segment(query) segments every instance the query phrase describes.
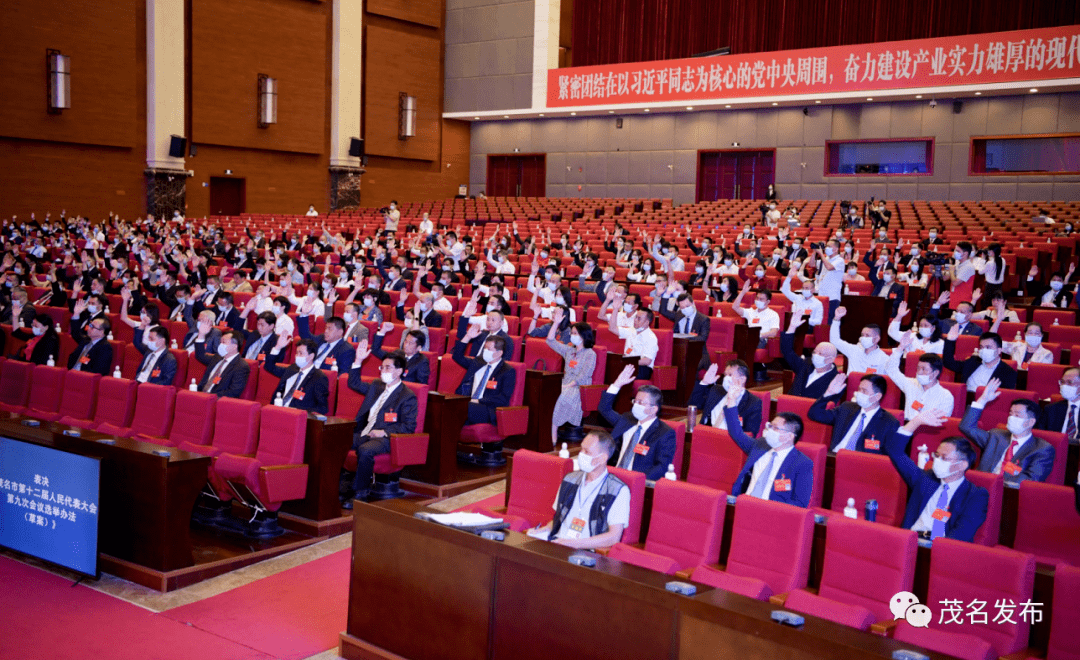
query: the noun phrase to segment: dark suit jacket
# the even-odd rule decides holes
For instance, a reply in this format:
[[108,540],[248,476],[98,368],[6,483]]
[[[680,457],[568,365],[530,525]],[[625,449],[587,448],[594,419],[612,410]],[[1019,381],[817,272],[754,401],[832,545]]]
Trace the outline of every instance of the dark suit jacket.
[[248,358],[248,350],[259,342],[261,338],[257,331],[252,331],[247,333],[244,348],[240,354],[246,358],[251,359],[261,363],[266,361],[266,356],[276,345],[278,337],[275,333],[271,332],[262,345],[260,352],[253,357]]
[[92,321],[101,318],[105,318],[105,314],[100,312],[92,316],[86,311],[70,320],[70,333],[77,343],[82,344],[86,343],[88,339],[86,332],[86,326]]
[[[983,332],[982,328],[973,322],[969,321],[960,331],[961,335],[980,337]],[[937,323],[943,338],[949,332],[956,321],[950,318],[946,319],[939,318]],[[932,310],[930,312],[939,316],[944,312],[948,312],[950,310]]]
[[[676,446],[675,431],[670,425],[657,418],[638,442],[648,447],[646,454],[636,454],[631,465],[631,470],[644,473],[647,479],[659,480],[666,474],[668,465],[674,463]],[[609,461],[609,465],[616,466],[620,457],[624,434],[639,422],[630,412],[620,415],[613,410],[615,395],[606,392],[602,395],[599,405],[599,412],[614,427],[611,434],[616,444],[616,451]]]
[[[710,387],[699,382],[695,386],[691,395],[688,405],[697,406],[702,415],[702,423],[714,427],[719,426],[719,420],[711,417],[713,409],[728,395],[719,381]],[[757,436],[761,428],[762,410],[762,403],[760,399],[749,391],[745,391],[737,406],[737,413],[743,430],[750,436]]]
[[[468,345],[467,354],[471,357],[476,357],[481,355],[485,344],[490,334],[486,329],[480,335],[471,341]],[[514,342],[507,333],[500,330],[494,335],[503,337],[506,342],[506,347],[504,351],[504,359],[509,359],[514,353]],[[467,320],[463,318],[458,321],[458,341],[463,340],[467,331],[469,325]]]
[[[957,382],[965,382],[972,376],[974,372],[982,363],[978,356],[972,356],[961,362],[955,359],[956,342],[945,339],[943,353],[943,362],[945,367],[953,370],[957,377]],[[1002,360],[998,364],[991,377],[1001,380],[1001,388],[1016,389],[1017,372]]]
[[[442,315],[432,309],[418,319],[422,327],[432,327],[437,328],[442,327]],[[398,303],[395,307],[395,314],[398,320],[405,320],[405,306]]]
[[[340,372],[343,373],[351,368],[355,358],[355,348],[348,342],[343,337],[332,350],[324,357],[321,365],[317,365],[317,368],[330,369],[336,364]],[[312,339],[317,343],[316,356],[326,342],[322,336],[314,336],[310,333],[308,317],[300,316],[297,323],[297,329],[300,336],[304,339]]]
[[1061,432],[1065,424],[1066,416],[1068,411],[1069,401],[1061,400],[1044,407],[1036,426],[1037,429],[1057,432]]
[[[708,316],[697,310],[690,324],[690,332],[697,335],[689,340],[691,341],[705,342],[708,339],[711,323]],[[665,305],[660,305],[660,314],[662,315],[675,323],[675,332],[679,332],[685,318],[681,311],[677,306],[674,310],[667,310]]]
[[871,297],[879,297],[880,292],[884,287],[888,287],[888,292],[887,297],[893,307],[889,317],[896,316],[900,302],[905,301],[904,286],[894,281],[888,284],[883,280],[877,277],[875,273],[876,268],[872,267],[869,273],[870,280],[873,284],[873,289]]
[[[791,490],[777,491],[775,486],[769,487],[769,500],[808,508],[813,490],[813,461],[794,447],[782,463],[777,473],[779,478],[791,479]],[[734,483],[731,494],[737,496],[746,492],[757,461],[772,450],[764,439],[756,440],[744,434],[738,426],[737,411],[725,407],[724,411],[728,421],[729,434],[743,452],[749,456]]]
[[[478,404],[488,407],[489,412],[489,423],[496,423],[496,408],[509,406],[516,386],[516,371],[506,363],[505,359],[500,361],[488,377],[488,383],[478,400]],[[455,362],[466,369],[466,373],[458,387],[455,393],[473,398],[473,388],[474,378],[477,372],[489,365],[480,358],[469,359],[465,355],[466,344],[458,340],[454,347],[452,356]]]
[[[857,404],[849,401],[840,403],[841,394],[828,398],[819,398],[810,408],[808,412],[809,419],[816,422],[833,426],[830,444],[830,451],[835,452],[839,443],[844,439],[862,410]],[[897,419],[883,409],[879,409],[865,427],[856,444],[856,451],[884,454],[884,439],[894,432],[900,425]],[[877,449],[866,448],[867,439],[880,443]],[[827,404],[831,401],[837,402],[837,406],[831,409],[826,409]]]
[[[405,372],[402,377],[403,381],[421,384],[428,384],[430,375],[430,366],[428,357],[419,352],[408,359]],[[389,354],[382,349],[382,345],[386,335],[376,334],[371,347],[371,352],[377,359],[382,360]]]
[[[250,374],[250,367],[239,354],[224,369],[220,375],[220,381],[214,388],[212,393],[219,397],[239,398],[246,388]],[[196,344],[195,358],[206,365],[206,369],[198,385],[199,391],[202,391],[215,367],[224,359],[216,354],[208,356],[203,349],[203,344]]]
[[[222,334],[217,328],[211,328],[203,343],[195,342],[192,345],[197,352],[200,346],[204,346],[205,354],[216,354],[217,347],[220,342]],[[179,348],[186,348],[189,341],[193,341],[197,334],[197,330],[193,328],[186,333],[182,342],[178,344]]]
[[[295,389],[289,407],[321,414],[328,415],[329,383],[328,379],[321,369],[312,368]],[[285,368],[280,367],[270,360],[270,355],[264,368],[274,375],[279,377],[279,383],[272,396],[273,401],[279,396],[284,397],[288,380],[300,370],[295,364]]]
[[[376,411],[378,417],[372,430],[384,430],[388,434],[400,434],[417,432],[418,416],[418,398],[403,382],[387,399],[380,410]],[[348,386],[353,390],[365,396],[356,416],[356,427],[354,433],[360,433],[367,425],[372,407],[387,387],[380,378],[369,384],[362,381],[359,369],[352,369],[349,373]],[[387,413],[392,413],[389,417],[392,421],[388,421]]]
[[[46,365],[50,356],[55,360],[59,355],[59,338],[54,329],[50,327],[35,345],[31,353],[29,361],[37,365]],[[33,333],[22,328],[12,330],[12,337],[29,342],[34,339]],[[21,349],[14,358],[25,361],[25,354]]]
[[[990,473],[1003,457],[1011,442],[1011,435],[1007,430],[1001,429],[983,430],[977,426],[984,408],[968,406],[960,425],[960,431],[982,450],[977,470]],[[1002,474],[1006,484],[1016,486],[1022,481],[1029,480],[1044,482],[1052,471],[1055,457],[1055,448],[1043,439],[1032,436],[1013,457],[1013,462],[1021,468],[1021,472],[1013,476],[1002,468]]]
[[780,335],[781,350],[788,365],[794,371],[795,375],[792,388],[786,393],[795,396],[817,399],[821,398],[836,374],[836,366],[831,366],[829,371],[819,378],[811,385],[807,387],[807,381],[815,369],[812,362],[798,355],[794,350],[794,334],[784,333]]
[[[97,373],[103,376],[110,376],[113,357],[113,350],[107,339],[102,339],[92,346],[86,357],[88,362],[83,365],[80,370],[92,373]],[[79,344],[69,357],[68,368],[73,369],[84,347],[89,341],[84,341]]]
[[[917,522],[931,497],[940,486],[940,482],[933,473],[920,469],[905,451],[910,436],[896,432],[885,439],[884,446],[897,471],[911,489],[902,526],[908,530]],[[945,537],[962,541],[972,542],[977,531],[985,521],[988,507],[988,492],[966,480],[951,498],[949,509],[951,515],[945,526]]]
[[[223,320],[215,322],[215,327],[223,332],[229,329],[238,330],[243,332],[244,328],[244,319],[241,318],[238,311],[235,307],[229,309]],[[215,308],[215,319],[222,319],[220,311]]]
[[[167,345],[146,382],[153,384],[171,386],[174,381],[178,368],[178,364]],[[134,334],[134,344],[136,348],[144,356],[135,372],[136,377],[142,371],[151,352],[142,340],[142,332],[136,328]]]

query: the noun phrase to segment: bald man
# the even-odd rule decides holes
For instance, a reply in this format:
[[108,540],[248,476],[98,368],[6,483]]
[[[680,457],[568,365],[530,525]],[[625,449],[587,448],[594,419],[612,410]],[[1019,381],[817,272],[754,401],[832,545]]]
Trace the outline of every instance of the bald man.
[[[442,326],[442,316],[433,309],[434,303],[434,296],[430,293],[422,293],[418,297],[413,309],[414,317],[418,322],[419,327],[437,328]],[[396,313],[398,320],[405,321],[405,303],[407,296],[407,291],[403,289],[398,303],[396,307]]]
[[837,371],[834,363],[837,355],[837,348],[829,342],[818,343],[809,361],[796,353],[794,349],[795,331],[805,320],[806,316],[793,314],[791,322],[786,332],[781,335],[781,349],[785,360],[795,374],[792,387],[786,394],[813,399],[821,398]]

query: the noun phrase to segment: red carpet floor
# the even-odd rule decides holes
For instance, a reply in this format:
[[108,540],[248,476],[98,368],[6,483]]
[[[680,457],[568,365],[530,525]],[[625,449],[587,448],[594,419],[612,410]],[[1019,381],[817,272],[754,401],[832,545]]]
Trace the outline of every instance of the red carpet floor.
[[[305,658],[336,646],[339,633],[346,629],[350,558],[351,550],[347,549],[198,602],[162,612],[161,616],[265,653],[277,658],[294,659]],[[201,653],[197,660],[207,660]]]
[[[85,660],[89,658],[116,660],[192,660],[261,660],[271,657],[246,644],[194,628],[83,586],[72,588],[69,580],[5,557],[0,557],[0,652],[1,659],[44,658],[51,660]],[[330,648],[337,640],[330,640],[308,655]],[[341,628],[344,629],[344,599],[341,599]]]

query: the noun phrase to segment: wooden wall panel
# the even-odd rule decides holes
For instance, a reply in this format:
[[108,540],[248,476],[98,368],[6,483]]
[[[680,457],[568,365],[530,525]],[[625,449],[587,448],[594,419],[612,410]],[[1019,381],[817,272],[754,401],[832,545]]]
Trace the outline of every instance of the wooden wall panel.
[[425,162],[391,158],[371,157],[361,183],[361,205],[369,207],[383,206],[393,198],[401,202],[446,199],[456,196],[459,184],[468,184],[469,170],[470,128],[467,122],[444,119],[442,129],[442,160]]
[[[366,46],[365,125],[366,153],[374,155],[426,160],[437,160],[439,156],[443,86],[442,69],[442,44],[441,31],[400,30],[376,25],[368,25],[365,39]],[[399,92],[406,92],[417,98],[417,121],[416,136],[404,141],[398,139]]]
[[225,176],[225,169],[232,169],[233,176],[246,179],[246,211],[253,213],[303,214],[311,203],[324,215],[329,209],[329,161],[327,156],[296,153],[285,153],[200,145],[196,157],[188,158],[187,167],[195,171],[195,176],[187,180],[187,202],[188,216],[197,217],[208,215],[210,206],[209,188],[203,186],[213,176]]
[[[138,44],[145,41],[143,0],[5,0],[0,8],[0,135],[63,142],[135,147],[138,132],[144,129],[138,107],[136,75],[140,63],[145,81],[145,50],[138,52]],[[47,114],[46,51],[49,47],[71,57],[71,108],[58,115]]]
[[[278,0],[192,0],[192,78],[191,139],[197,144],[213,144],[271,150],[324,154],[328,144],[328,72],[330,53],[327,37],[331,4]],[[257,79],[260,72],[277,79],[281,90],[278,97],[278,123],[264,129],[257,128]]]
[[438,28],[442,26],[443,12],[442,0],[368,0],[366,12],[371,13]]

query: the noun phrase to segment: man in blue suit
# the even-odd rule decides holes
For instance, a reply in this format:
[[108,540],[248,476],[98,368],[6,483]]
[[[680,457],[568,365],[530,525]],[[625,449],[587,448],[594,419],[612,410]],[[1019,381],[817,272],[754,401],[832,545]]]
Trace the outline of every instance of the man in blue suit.
[[312,339],[315,343],[314,364],[315,368],[331,370],[336,366],[343,374],[351,367],[355,358],[355,348],[344,338],[347,326],[342,318],[334,316],[327,319],[325,328],[321,337],[315,337],[310,333],[309,319],[308,315],[299,315],[297,325],[298,333],[302,339]]
[[1002,474],[1006,485],[1016,487],[1024,480],[1045,481],[1054,467],[1055,448],[1045,440],[1033,436],[1032,431],[1041,412],[1037,402],[1026,399],[1012,400],[1007,426],[1008,430],[994,429],[987,431],[978,427],[978,423],[985,406],[1000,396],[1000,383],[992,379],[985,388],[981,396],[968,408],[960,425],[960,431],[982,450],[978,471],[996,474]]
[[[503,358],[507,345],[505,338],[498,335],[489,335],[485,341],[480,357],[472,358],[466,357],[465,352],[470,342],[480,334],[480,327],[470,324],[467,334],[454,345],[452,359],[467,371],[455,393],[470,397],[465,425],[497,424],[497,408],[509,406],[515,390],[517,374],[513,367],[509,366]],[[488,466],[504,465],[506,460],[502,453],[503,442],[499,441],[481,443],[481,453],[478,459],[472,454],[459,453],[459,457],[465,460]]]
[[[855,394],[856,402],[839,402],[846,387],[847,376],[841,372],[835,376],[823,396],[810,407],[808,416],[812,421],[833,426],[829,450],[834,453],[842,449],[883,454],[883,441],[899,427],[899,421],[879,406],[887,390],[887,381],[882,375],[868,374],[863,377]],[[835,401],[838,405],[831,409],[826,409],[829,401]]]
[[762,438],[756,440],[746,435],[739,426],[736,404],[741,393],[736,388],[727,397],[724,410],[731,438],[748,457],[731,490],[732,495],[748,494],[753,497],[785,503],[805,508],[809,506],[813,488],[813,461],[793,446],[801,437],[804,427],[800,416],[789,412],[778,413],[766,427]]
[[178,370],[178,364],[176,358],[169,352],[169,330],[163,326],[157,325],[149,329],[149,344],[143,341],[143,332],[137,329],[134,334],[134,346],[144,357],[135,373],[137,382],[172,386]]
[[972,542],[976,533],[986,519],[989,495],[985,489],[974,485],[965,479],[965,473],[975,463],[975,452],[967,440],[959,437],[944,439],[935,452],[932,472],[921,470],[906,452],[906,446],[917,429],[924,424],[940,427],[949,413],[925,408],[919,414],[886,439],[885,448],[896,469],[911,490],[902,527],[913,530],[932,540],[942,536],[956,540]]
[[758,397],[745,390],[745,384],[750,375],[749,367],[742,360],[734,359],[726,364],[722,381],[718,385],[719,373],[718,364],[712,364],[706,372],[702,379],[694,388],[688,405],[696,406],[702,412],[701,423],[726,430],[726,419],[722,406],[729,390],[738,387],[743,393],[737,405],[738,418],[742,429],[750,436],[757,436],[761,428],[762,414],[762,402]]
[[658,418],[662,394],[659,389],[651,385],[642,386],[636,394],[631,412],[620,415],[613,410],[613,404],[620,388],[635,381],[636,365],[627,365],[614,382],[605,392],[600,401],[598,411],[614,427],[611,434],[616,444],[616,450],[607,463],[612,466],[644,473],[648,479],[659,480],[666,474],[668,465],[674,463],[676,445],[675,430]]

